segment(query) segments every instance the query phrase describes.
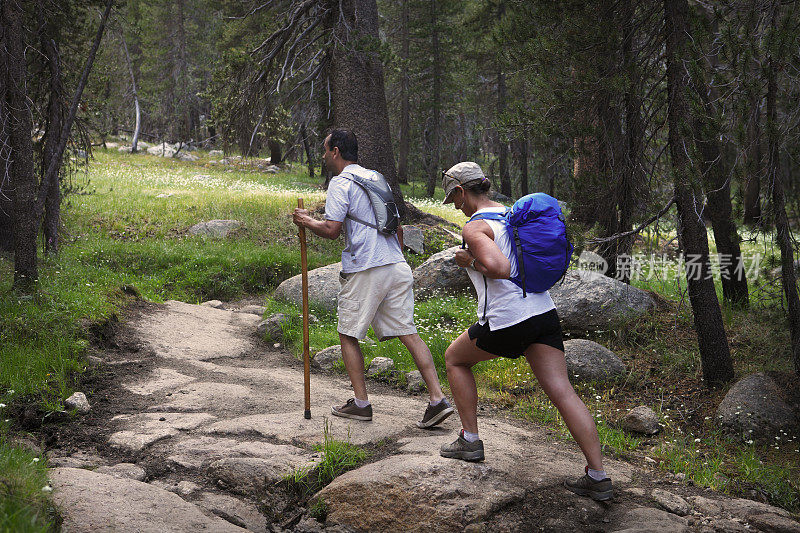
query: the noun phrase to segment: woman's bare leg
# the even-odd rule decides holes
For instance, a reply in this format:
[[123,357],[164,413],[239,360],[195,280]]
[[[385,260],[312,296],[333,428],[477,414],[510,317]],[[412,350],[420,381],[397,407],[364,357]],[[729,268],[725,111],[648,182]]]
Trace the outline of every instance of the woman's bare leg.
[[[575,392],[568,378],[564,352],[548,345],[542,344],[533,344],[526,350],[525,355],[541,387],[558,410],[565,422],[569,431],[581,449],[586,458],[589,468],[596,470],[603,470],[601,449],[595,422],[585,405]],[[461,410],[459,405],[459,414]]]
[[472,433],[478,433],[477,420],[477,392],[476,383],[471,368],[478,362],[495,358],[496,356],[478,348],[475,340],[471,340],[465,330],[457,339],[450,344],[445,353],[447,376],[451,390],[461,421],[463,430]]

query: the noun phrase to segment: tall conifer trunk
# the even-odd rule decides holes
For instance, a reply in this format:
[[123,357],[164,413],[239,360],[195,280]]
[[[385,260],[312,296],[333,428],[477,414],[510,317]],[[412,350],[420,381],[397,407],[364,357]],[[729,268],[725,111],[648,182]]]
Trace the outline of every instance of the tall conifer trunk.
[[357,135],[359,148],[359,163],[363,166],[374,169],[383,174],[392,190],[402,217],[406,216],[407,211],[398,182],[390,134],[382,64],[376,52],[362,51],[356,43],[359,38],[369,38],[378,41],[379,20],[376,0],[342,0],[340,6],[348,26],[336,23],[337,11],[330,20],[339,42],[346,45],[331,50],[330,74],[334,127],[352,130]]
[[689,110],[686,98],[688,83],[688,73],[683,63],[688,51],[686,44],[688,32],[687,14],[688,8],[686,0],[664,0],[664,4],[668,101],[668,137],[679,222],[679,231],[685,254],[688,289],[698,341],[704,382],[710,387],[721,385],[733,379],[734,373],[718,300],[709,270],[707,233],[702,219],[697,215],[700,211],[694,188],[698,178],[693,172],[693,168],[684,147],[691,135]]

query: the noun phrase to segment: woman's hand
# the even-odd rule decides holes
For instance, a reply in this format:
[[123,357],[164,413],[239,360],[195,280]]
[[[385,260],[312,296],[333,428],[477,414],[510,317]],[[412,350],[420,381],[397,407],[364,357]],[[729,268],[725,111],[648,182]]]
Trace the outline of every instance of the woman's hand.
[[[494,234],[489,224],[482,220],[477,220],[466,224],[462,231],[462,235],[468,247],[469,260],[465,266],[472,266],[475,270],[488,278],[497,279],[507,279],[510,274],[510,262],[494,242]],[[458,262],[458,254],[465,250],[460,250],[455,254]],[[478,259],[472,264],[473,257]]]
[[458,266],[462,268],[466,268],[470,266],[474,258],[474,257],[470,251],[466,249],[461,249],[455,252],[455,260]]

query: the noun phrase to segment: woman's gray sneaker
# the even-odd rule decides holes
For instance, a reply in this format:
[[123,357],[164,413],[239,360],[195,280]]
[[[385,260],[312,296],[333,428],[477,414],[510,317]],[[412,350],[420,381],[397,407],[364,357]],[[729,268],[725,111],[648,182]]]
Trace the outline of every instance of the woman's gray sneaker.
[[473,442],[467,442],[464,438],[461,432],[454,443],[442,445],[440,451],[440,455],[447,458],[453,458],[468,461],[480,461],[484,460],[484,449],[482,441],[480,439]]
[[576,480],[566,480],[564,484],[567,489],[576,494],[583,496],[588,496],[597,501],[604,501],[613,499],[613,488],[612,481],[608,478],[598,481],[591,478],[588,473]]
[[430,428],[440,423],[454,412],[453,408],[446,399],[442,399],[437,405],[433,406],[429,403],[427,407],[422,420],[416,423],[417,427],[422,428]]
[[363,421],[372,421],[372,407],[371,405],[361,408],[355,404],[355,398],[350,398],[342,407],[332,407],[331,412],[333,415],[346,418]]

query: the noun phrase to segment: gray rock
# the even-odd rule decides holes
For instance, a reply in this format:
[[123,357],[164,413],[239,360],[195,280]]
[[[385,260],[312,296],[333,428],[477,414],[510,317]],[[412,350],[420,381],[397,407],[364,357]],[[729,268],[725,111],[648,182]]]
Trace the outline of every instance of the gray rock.
[[604,274],[608,271],[608,263],[602,256],[592,251],[584,250],[580,255],[578,259],[578,269],[588,271],[596,272]]
[[649,293],[598,273],[580,270],[572,270],[567,273],[562,282],[557,283],[549,292],[555,303],[564,328],[576,331],[588,331],[608,327],[621,321],[642,315],[656,309],[656,302]]
[[212,220],[196,224],[188,230],[191,235],[199,235],[213,237],[224,238],[242,226],[241,221],[231,220]]
[[282,341],[283,337],[283,326],[290,323],[290,318],[282,313],[276,313],[258,323],[257,330],[258,334],[265,337],[267,340],[276,341]]
[[121,146],[117,148],[118,152],[123,153],[131,153],[132,149],[132,146],[128,145],[126,146]]
[[175,150],[171,145],[167,144],[162,145],[161,143],[148,147],[147,152],[148,154],[157,156],[166,157],[170,158],[174,156]]
[[635,408],[628,412],[622,421],[622,426],[626,431],[648,435],[654,435],[660,431],[659,419],[656,414],[651,408],[642,405]]
[[621,516],[612,521],[614,524],[614,528],[609,530],[618,533],[651,533],[655,531],[662,531],[672,533],[682,533],[690,531],[687,519],[659,509],[648,507],[637,507],[627,511]]
[[405,247],[417,254],[422,254],[424,251],[424,235],[422,231],[419,227],[411,225],[403,225],[403,242]]
[[732,516],[739,519],[748,520],[751,516],[768,514],[772,514],[788,518],[791,518],[791,514],[786,510],[766,504],[747,499],[737,498],[714,499],[701,496],[691,496],[687,498],[695,510],[706,516]]
[[755,526],[758,530],[771,533],[800,533],[800,523],[790,518],[771,513],[751,515],[747,520],[750,525]]
[[279,169],[280,168],[276,165],[269,165],[265,170],[265,172],[269,173],[274,174],[278,173]]
[[244,532],[245,530],[217,517],[206,516],[198,506],[185,501],[179,496],[152,485],[129,479],[122,479],[81,469],[67,468],[56,468],[49,473],[53,489],[52,498],[63,521],[60,530],[75,533],[90,533],[120,531],[163,532],[212,531],[222,533]]
[[602,382],[612,381],[625,374],[626,368],[624,364],[613,352],[593,341],[582,339],[572,339],[564,342],[566,362],[570,378],[581,380],[590,380]]
[[255,505],[227,495],[212,493],[205,493],[195,502],[200,506],[206,509],[215,515],[237,526],[245,528],[249,531],[262,532],[266,532],[266,519],[258,510]]
[[[341,475],[316,495],[326,503],[328,511],[325,526],[341,525],[360,531],[462,531],[468,524],[483,521],[495,512],[524,498],[526,489],[510,484],[507,474],[489,465],[470,465],[425,454],[402,454],[392,456]],[[398,513],[396,506],[386,502],[402,502],[403,513]]]
[[496,202],[505,203],[509,203],[513,202],[513,199],[493,189],[488,193],[489,198]]
[[341,345],[335,345],[326,348],[316,353],[311,361],[313,366],[322,370],[332,370],[338,361],[342,361]]
[[208,155],[212,157],[219,157],[224,156],[224,154],[223,150],[214,149],[209,151]]
[[295,468],[310,465],[306,457],[298,448],[298,453],[272,457],[268,459],[247,457],[219,459],[211,464],[208,473],[216,482],[236,493],[248,496],[261,497],[265,491],[280,482]]
[[68,456],[59,455],[64,451],[54,450],[47,452],[48,460],[48,465],[52,468],[60,467],[77,468],[93,468],[107,464],[106,460],[97,455],[80,451]]
[[178,482],[175,488],[176,493],[182,496],[187,496],[196,492],[201,488],[196,483],[186,480]]
[[689,503],[681,497],[669,492],[659,489],[654,489],[651,494],[654,500],[663,508],[669,512],[681,516],[686,516],[691,510]]
[[415,297],[426,298],[438,295],[451,295],[458,292],[474,292],[472,284],[466,270],[457,265],[454,258],[456,252],[461,246],[455,246],[432,255],[421,265],[414,270],[414,285]]
[[103,474],[122,479],[132,479],[138,481],[144,481],[146,474],[145,470],[137,465],[130,463],[119,463],[112,466],[103,466],[99,467],[94,471],[97,473]]
[[[725,429],[744,440],[765,441],[773,441],[775,436],[780,436],[781,429],[790,435],[797,435],[800,430],[800,406],[791,403],[790,391],[774,379],[778,374],[755,373],[742,379],[732,387],[720,404],[717,411],[717,418]],[[785,375],[783,380],[796,390],[800,387],[800,381],[796,376]]]
[[237,310],[241,313],[246,313],[253,314],[261,316],[265,313],[266,309],[264,306],[256,305],[247,305]]
[[[312,270],[308,272],[309,294],[309,301],[321,306],[330,311],[336,311],[340,285],[339,280],[342,266],[340,262]],[[294,303],[298,306],[302,305],[302,282],[301,275],[297,275],[282,282],[276,289],[273,296],[277,299]]]
[[68,398],[64,402],[65,407],[68,409],[74,409],[80,414],[87,414],[91,408],[89,403],[84,393],[82,392],[75,392]]
[[300,520],[293,530],[296,533],[323,533],[325,530],[323,524],[312,518],[306,517]]
[[193,162],[199,160],[199,157],[194,154],[187,152],[185,147],[179,152],[172,156],[182,161]]
[[368,376],[386,375],[392,372],[395,366],[394,362],[391,358],[383,357],[375,357],[371,362],[366,372]]
[[208,301],[202,302],[200,305],[217,309],[223,309],[224,305],[220,300],[210,300]]
[[407,383],[407,388],[409,392],[420,392],[425,391],[427,387],[425,383],[419,370],[415,370],[409,372],[405,375]]

